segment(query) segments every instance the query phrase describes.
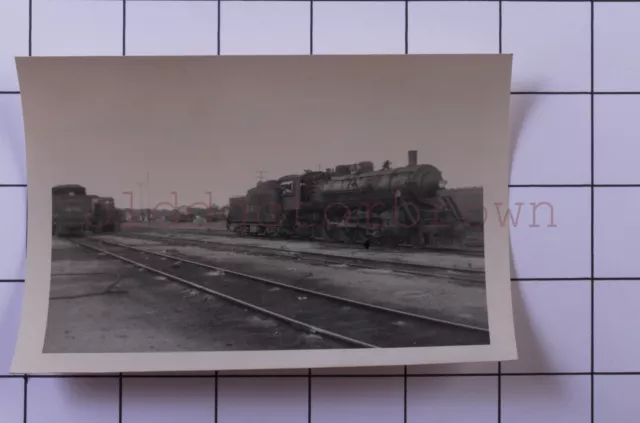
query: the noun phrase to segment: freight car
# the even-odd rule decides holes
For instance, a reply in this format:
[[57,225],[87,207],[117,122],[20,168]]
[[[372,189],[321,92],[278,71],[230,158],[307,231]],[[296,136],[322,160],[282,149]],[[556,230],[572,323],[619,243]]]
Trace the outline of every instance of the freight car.
[[446,184],[439,169],[429,164],[417,164],[417,151],[409,151],[408,166],[393,168],[386,161],[380,170],[375,170],[372,162],[366,161],[351,165],[342,165],[323,171],[308,171],[302,174],[285,176],[275,180],[260,182],[244,196],[232,197],[229,202],[230,208],[227,218],[227,229],[242,235],[258,235],[278,237],[317,238],[347,243],[362,243],[366,241],[391,245],[410,243],[417,245],[432,245],[439,244],[460,245],[465,236],[468,226],[460,209],[452,198],[443,194]]

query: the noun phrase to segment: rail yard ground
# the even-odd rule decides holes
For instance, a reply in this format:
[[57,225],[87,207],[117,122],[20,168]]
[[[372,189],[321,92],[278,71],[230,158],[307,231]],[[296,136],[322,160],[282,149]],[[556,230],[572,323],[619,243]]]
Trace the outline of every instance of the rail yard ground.
[[367,259],[374,258],[382,260],[411,263],[422,266],[428,265],[484,271],[484,257],[481,250],[473,250],[481,254],[471,256],[447,253],[445,248],[441,251],[427,251],[401,249],[397,250],[374,247],[368,250],[337,244],[330,244],[322,242],[305,242],[276,240],[272,239],[267,241],[259,238],[229,236],[230,232],[225,229],[224,222],[209,222],[201,225],[188,223],[184,224],[176,224],[165,222],[155,222],[150,225],[144,223],[128,224],[125,228],[125,233],[156,234],[164,236],[185,237],[197,235],[206,236],[208,240],[214,238],[219,242],[241,245],[255,245],[267,248],[282,249],[299,252],[312,252],[340,256],[347,254],[352,257]]
[[[73,239],[53,239],[50,302],[44,352],[127,352],[257,350],[449,345],[488,344],[486,296],[482,258],[429,252],[397,252],[342,248],[303,241],[290,242],[217,236],[205,230],[200,234],[190,225],[185,230],[129,225],[122,233]],[[421,320],[416,315],[425,316],[430,320]]]

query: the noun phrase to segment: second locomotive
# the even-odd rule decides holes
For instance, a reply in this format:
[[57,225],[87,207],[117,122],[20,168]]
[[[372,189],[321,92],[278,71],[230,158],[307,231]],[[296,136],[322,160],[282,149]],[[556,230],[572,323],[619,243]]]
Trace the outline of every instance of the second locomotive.
[[[408,165],[393,169],[387,160],[377,171],[372,162],[365,161],[350,165],[342,165],[323,171],[307,171],[301,174],[284,176],[276,180],[260,182],[244,196],[230,198],[226,228],[241,235],[257,235],[273,237],[323,239],[347,243],[358,243],[371,242],[388,245],[408,243],[415,245],[439,245],[462,246],[469,233],[478,231],[478,223],[462,210],[456,198],[461,191],[447,189],[441,171],[433,165],[417,163],[417,151],[408,151]],[[470,188],[475,195],[474,203],[475,209],[482,208],[482,188]]]

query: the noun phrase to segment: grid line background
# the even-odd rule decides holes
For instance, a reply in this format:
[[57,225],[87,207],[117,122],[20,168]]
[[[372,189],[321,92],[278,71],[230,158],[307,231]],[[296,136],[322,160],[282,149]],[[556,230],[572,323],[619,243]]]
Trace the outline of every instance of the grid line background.
[[[640,49],[640,1],[449,1],[307,1],[264,1],[2,0],[0,7],[0,363],[0,423],[88,422],[104,423],[173,422],[187,418],[189,422],[348,422],[635,423],[640,409],[640,336],[634,324],[640,317],[636,299],[640,294],[640,270],[633,248],[640,231],[635,219],[640,208],[640,171],[635,162],[640,136]],[[275,372],[224,372],[201,375],[141,376],[104,375],[82,376],[7,375],[19,324],[24,277],[27,179],[20,98],[13,57],[25,55],[319,54],[334,53],[488,53],[515,53],[512,98],[513,153],[510,206],[546,201],[552,205],[554,226],[528,224],[532,214],[524,210],[525,223],[512,225],[513,294],[520,360],[515,362],[361,369],[336,369]]]

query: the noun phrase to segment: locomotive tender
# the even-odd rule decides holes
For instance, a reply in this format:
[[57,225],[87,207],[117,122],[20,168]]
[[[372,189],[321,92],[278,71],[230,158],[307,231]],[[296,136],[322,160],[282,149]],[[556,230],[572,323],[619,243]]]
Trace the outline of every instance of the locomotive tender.
[[76,235],[83,236],[86,231],[99,232],[117,232],[120,228],[120,221],[119,214],[115,206],[113,198],[87,194],[85,187],[75,184],[61,185],[52,187],[52,234],[58,236]]
[[367,241],[389,245],[408,243],[415,245],[433,245],[438,244],[461,245],[469,227],[456,202],[447,194],[446,183],[439,169],[429,164],[417,164],[417,151],[408,151],[409,161],[407,166],[394,168],[386,161],[380,170],[375,170],[373,163],[366,161],[351,165],[342,165],[323,171],[307,171],[302,174],[284,176],[276,180],[260,182],[244,196],[232,197],[229,203],[230,208],[227,218],[227,228],[241,235],[256,235],[277,237],[323,239],[347,243],[363,243]]

